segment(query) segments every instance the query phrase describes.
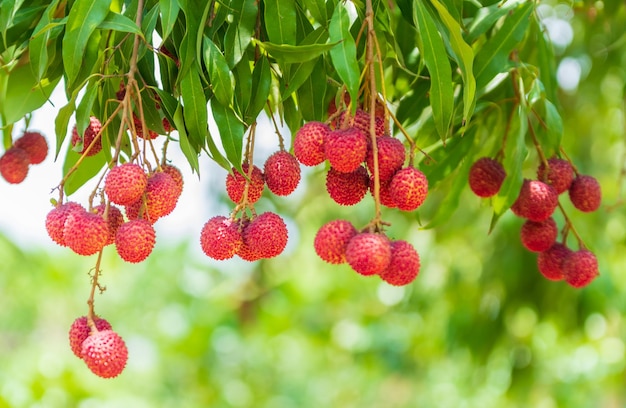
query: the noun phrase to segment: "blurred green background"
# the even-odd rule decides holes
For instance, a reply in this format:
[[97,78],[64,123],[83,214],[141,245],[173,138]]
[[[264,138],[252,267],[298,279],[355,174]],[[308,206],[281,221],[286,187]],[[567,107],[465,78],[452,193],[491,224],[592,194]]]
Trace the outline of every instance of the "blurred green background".
[[[520,219],[507,212],[490,235],[491,208],[466,190],[453,217],[433,230],[421,229],[418,216],[386,210],[390,236],[413,242],[421,256],[422,268],[416,282],[404,288],[390,287],[375,277],[364,278],[344,266],[325,265],[315,254],[311,243],[319,226],[332,219],[347,218],[360,227],[370,219],[374,205],[368,201],[353,208],[340,208],[327,197],[321,168],[308,172],[304,192],[288,199],[262,199],[257,210],[274,210],[289,220],[290,244],[281,257],[252,264],[234,260],[221,263],[207,259],[199,249],[198,233],[209,214],[198,214],[196,233],[184,240],[158,239],[156,250],[144,264],[132,265],[121,262],[112,248],[105,251],[102,282],[108,289],[96,299],[96,309],[125,340],[131,353],[127,368],[120,377],[106,381],[95,376],[70,351],[66,334],[74,318],[85,314],[90,284],[88,273],[95,260],[74,255],[68,250],[38,244],[17,246],[9,235],[0,238],[0,407],[331,407],[626,407],[625,337],[626,333],[626,215],[623,204],[625,161],[626,10],[621,2],[543,2],[540,11],[556,47],[565,135],[562,144],[581,172],[597,176],[603,188],[603,207],[591,215],[575,211],[564,196],[561,201],[587,245],[597,254],[601,275],[582,291],[543,278],[536,269],[536,256],[526,251],[519,242]],[[207,186],[206,200],[223,200],[221,184]],[[437,212],[436,203],[427,201],[419,216],[424,223]],[[529,159],[525,172],[532,178],[537,163]],[[184,200],[175,211],[185,211]]]

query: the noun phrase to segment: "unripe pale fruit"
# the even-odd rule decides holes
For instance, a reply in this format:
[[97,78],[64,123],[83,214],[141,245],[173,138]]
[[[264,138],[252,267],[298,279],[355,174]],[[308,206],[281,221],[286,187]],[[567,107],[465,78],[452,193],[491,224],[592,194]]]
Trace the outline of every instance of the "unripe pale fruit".
[[[406,155],[404,146],[400,140],[389,136],[383,136],[377,138],[379,176],[380,180],[390,180],[396,172],[400,170],[404,164]],[[368,170],[373,176],[374,172],[374,157],[370,142],[370,144],[367,151],[366,160]]]
[[425,175],[419,170],[412,167],[407,167],[397,172],[393,177],[389,185],[389,192],[394,202],[400,210],[407,211],[412,211],[416,209],[423,203],[427,196],[428,192],[428,181]]
[[414,247],[409,243],[401,240],[391,242],[391,257],[389,265],[386,269],[379,274],[382,280],[394,286],[402,286],[411,283],[418,275],[420,267],[420,259],[418,254]]
[[328,172],[326,178],[326,189],[332,199],[338,204],[348,206],[353,205],[361,201],[367,193],[369,182],[369,178],[366,170],[363,166],[359,166],[355,171],[348,173],[343,173],[338,171],[331,167]]
[[28,154],[23,149],[16,147],[10,147],[0,158],[0,173],[7,182],[13,184],[19,184],[25,179],[28,173],[30,161]]
[[548,250],[538,254],[537,263],[540,272],[545,278],[554,281],[564,280],[563,263],[565,259],[572,251],[564,245],[560,243],[555,243]]
[[568,190],[574,178],[574,173],[571,164],[566,160],[565,160],[554,157],[548,160],[549,169],[547,170],[543,162],[538,166],[537,175],[538,180],[545,182],[553,187],[557,193],[560,194]]
[[125,367],[128,359],[128,350],[122,338],[115,332],[111,330],[102,330],[91,335],[82,343],[82,353],[83,359],[91,371],[98,376],[104,378],[112,378],[121,374]]
[[286,225],[280,216],[271,212],[265,212],[252,220],[248,226],[243,231],[243,241],[247,247],[251,248],[261,258],[271,258],[280,254],[286,246],[288,238],[288,231]]
[[517,199],[511,208],[514,214],[520,217],[529,219],[537,222],[542,221],[550,217],[558,205],[558,195],[552,186],[537,180],[531,180],[525,179]]
[[[106,218],[108,229],[108,238],[105,245],[109,245],[115,243],[115,237],[116,233],[119,228],[124,222],[124,218],[122,213],[120,209],[113,205],[109,205],[109,210]],[[104,218],[105,211],[107,205],[101,204],[93,208],[97,214]]]
[[[381,180],[379,187],[379,193],[380,203],[385,206],[389,208],[397,208],[397,204],[395,203],[394,199],[391,195],[389,188],[391,180]],[[372,196],[374,196],[375,182],[374,177],[370,175],[369,185],[369,189]]]
[[[226,190],[229,197],[234,203],[240,203],[242,199],[246,184],[246,178],[239,171],[232,167],[232,173],[229,173],[226,178]],[[258,167],[254,165],[251,174],[247,197],[248,203],[252,204],[259,200],[262,194],[265,185],[264,174]],[[249,167],[247,163],[242,165],[242,169],[247,176],[249,173]]]
[[365,160],[367,148],[367,139],[363,132],[355,127],[351,127],[344,130],[337,130],[330,132],[325,142],[325,154],[330,163],[331,167],[340,172],[349,173],[355,171],[361,164]]
[[200,239],[201,247],[204,253],[211,258],[218,260],[223,260],[231,258],[238,252],[242,244],[242,237],[238,223],[224,216],[215,216],[208,220],[202,228]]
[[324,151],[324,145],[327,137],[331,130],[327,125],[321,122],[313,121],[304,124],[296,133],[294,140],[294,154],[300,163],[306,166],[314,166],[323,162],[326,158]]
[[[76,319],[72,324],[70,328],[69,335],[70,347],[72,351],[77,357],[82,358],[82,344],[89,336],[91,332],[86,315]],[[111,330],[111,326],[107,320],[95,316],[93,319],[96,327],[98,331]]]
[[590,251],[583,249],[578,251],[570,253],[563,262],[562,267],[564,276],[567,283],[573,287],[578,288],[586,286],[599,275],[597,257]]
[[65,204],[59,205],[51,210],[47,215],[45,224],[48,234],[53,241],[61,246],[67,246],[64,235],[65,223],[70,213],[74,211],[78,211],[82,212],[86,210],[79,204],[75,202],[66,202]]
[[141,198],[147,186],[147,177],[143,170],[139,165],[132,163],[125,163],[114,167],[109,171],[105,179],[104,189],[106,194],[110,201],[116,204],[124,206],[129,205]]
[[266,161],[264,165],[264,169],[265,181],[270,191],[279,196],[286,196],[292,193],[297,187],[301,177],[300,167],[296,158],[286,151],[278,151],[271,155]]
[[528,220],[523,224],[520,233],[521,242],[529,251],[536,252],[542,252],[547,250],[555,243],[558,233],[558,231],[556,223],[552,217],[551,217],[543,221],[537,222]]
[[499,191],[506,176],[506,173],[502,165],[497,161],[488,157],[482,157],[475,162],[470,169],[469,174],[469,185],[471,189],[477,196],[485,198],[496,195]]
[[[94,140],[101,128],[101,122],[94,116],[90,117],[90,122],[85,130],[83,137],[79,136],[76,125],[74,125],[72,132],[71,145],[76,148],[81,145],[80,150],[76,150],[79,154],[83,154],[88,148]],[[101,137],[98,137],[92,148],[88,151],[87,156],[93,156],[100,152],[102,148],[101,141]]]
[[346,250],[346,260],[353,270],[364,276],[374,275],[382,272],[389,266],[391,258],[391,247],[389,239],[383,234],[379,233],[370,233],[369,232],[356,234],[348,243]]
[[601,203],[601,188],[598,182],[594,177],[586,175],[580,175],[574,179],[569,189],[569,196],[572,203],[578,210],[585,212],[592,212],[598,209]]
[[358,232],[349,221],[343,220],[335,220],[327,223],[320,228],[317,233],[314,240],[314,247],[317,254],[322,260],[331,264],[341,264],[346,262],[345,256],[347,244]]
[[28,154],[29,158],[30,164],[38,164],[44,161],[48,152],[48,145],[44,136],[38,132],[29,132],[27,131],[19,138],[14,141],[14,146],[22,149]]
[[82,210],[76,210],[69,213],[65,222],[64,231],[64,239],[67,246],[77,254],[85,256],[93,255],[101,250],[106,245],[109,235],[107,222],[100,215]]
[[155,244],[156,236],[155,231],[151,223],[143,219],[135,219],[127,222],[121,225],[117,231],[115,240],[116,250],[122,259],[128,262],[135,263],[141,262],[149,256]]

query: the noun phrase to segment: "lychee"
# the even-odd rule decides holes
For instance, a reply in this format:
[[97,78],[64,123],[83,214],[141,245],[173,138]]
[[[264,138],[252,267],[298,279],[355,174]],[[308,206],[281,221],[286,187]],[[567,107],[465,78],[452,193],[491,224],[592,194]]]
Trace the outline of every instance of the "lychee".
[[[91,330],[88,324],[87,316],[83,316],[75,319],[70,328],[69,335],[70,347],[72,351],[77,357],[82,358],[82,343],[89,337]],[[93,321],[98,331],[111,330],[111,326],[107,320],[94,316]]]
[[28,154],[29,158],[30,164],[38,164],[44,161],[48,152],[48,145],[44,136],[38,132],[31,132],[27,131],[19,138],[14,141],[14,146],[22,149]]
[[578,175],[573,181],[569,189],[569,196],[574,207],[583,212],[592,212],[598,209],[601,203],[601,188],[596,178],[586,175]]
[[521,242],[529,251],[536,252],[542,252],[547,250],[555,243],[558,233],[557,225],[553,218],[549,217],[548,219],[538,222],[527,220],[522,226],[520,233]]
[[92,334],[82,343],[82,353],[83,359],[91,371],[98,376],[104,378],[112,378],[121,374],[125,367],[128,359],[128,350],[122,338],[115,332],[111,330],[103,330]]
[[550,217],[558,205],[558,195],[553,187],[547,184],[537,180],[531,180],[525,179],[521,188],[517,199],[511,208],[514,214],[520,217],[529,219],[537,222],[542,221]]
[[353,205],[359,202],[363,199],[367,192],[369,184],[369,177],[366,170],[363,166],[359,166],[355,171],[347,173],[340,172],[331,167],[328,172],[326,178],[326,188],[331,198],[338,204],[348,206]]
[[[232,173],[229,173],[226,178],[226,188],[229,198],[235,203],[240,203],[242,200],[247,181],[246,178],[249,174],[249,166],[247,163],[242,165],[242,169],[246,175],[246,177],[233,167],[232,169]],[[247,199],[248,203],[252,204],[259,200],[263,191],[265,183],[263,172],[255,165],[253,165],[250,181],[248,188]]]
[[558,195],[568,190],[574,178],[574,174],[572,166],[568,161],[554,157],[553,157],[548,160],[548,170],[542,161],[537,171],[537,176],[538,180],[545,182],[553,187]]
[[316,252],[321,259],[331,264],[341,264],[346,262],[345,252],[348,242],[357,234],[357,230],[349,221],[343,220],[334,220],[323,225],[318,231],[314,240],[314,247]]
[[143,219],[135,219],[127,222],[121,225],[116,234],[115,241],[116,249],[121,258],[127,262],[136,263],[140,262],[146,259],[152,251],[155,244],[156,236],[155,231],[151,223]]
[[133,114],[133,120],[135,129],[137,136],[141,138],[154,139],[160,135],[158,133],[154,131],[149,129],[144,132],[143,126],[140,118]]
[[28,173],[30,161],[29,156],[23,149],[16,147],[10,147],[0,158],[0,173],[6,181],[12,184],[19,184],[25,179]]
[[288,231],[285,223],[279,215],[271,212],[265,212],[252,220],[243,231],[243,241],[245,245],[260,256],[260,258],[271,258],[280,254],[286,246],[288,238]]
[[[383,136],[377,138],[379,178],[381,180],[389,180],[393,177],[395,173],[401,169],[405,161],[406,155],[404,146],[400,140],[389,136]],[[374,157],[370,142],[367,152],[366,159],[367,167],[372,175],[374,174]]]
[[391,258],[391,247],[389,239],[382,233],[363,232],[355,235],[348,243],[346,247],[346,262],[359,274],[367,276],[381,273],[389,266]]
[[58,205],[49,212],[46,217],[45,226],[49,236],[53,241],[61,246],[67,246],[64,235],[65,222],[70,213],[74,211],[85,211],[85,209],[79,204],[75,202],[67,202],[64,204]]
[[314,166],[323,162],[326,158],[324,145],[327,137],[331,130],[327,125],[321,122],[313,121],[304,124],[296,133],[294,140],[294,154],[300,163],[306,166]]
[[162,164],[161,167],[162,171],[167,174],[171,176],[178,188],[177,196],[180,197],[183,191],[184,183],[183,177],[181,171],[175,166],[168,164]]
[[[370,113],[360,108],[356,110],[353,120],[348,119],[348,124],[361,130],[368,139],[370,138]],[[377,138],[383,137],[385,133],[384,116],[376,114],[375,119],[375,133]],[[337,127],[341,128],[346,120],[345,117],[350,112],[344,111],[339,116],[337,120]]]
[[[115,206],[110,204],[106,219],[108,228],[108,238],[105,245],[109,245],[115,243],[115,236],[118,229],[124,222],[124,218],[122,213],[120,209]],[[104,218],[105,211],[107,205],[101,204],[93,208],[98,215]]]
[[[397,205],[394,200],[389,190],[389,186],[392,180],[380,180],[379,189],[379,193],[380,203],[385,206],[389,208],[397,208]],[[369,183],[369,187],[370,193],[374,196],[375,181],[373,176],[370,176]]]
[[114,167],[109,171],[105,179],[104,190],[110,201],[116,204],[124,206],[129,205],[141,198],[147,186],[147,177],[141,166],[133,163],[125,163]]
[[240,231],[238,223],[224,216],[216,216],[209,219],[204,225],[202,229],[200,239],[201,247],[204,253],[211,258],[218,260],[223,260],[231,258],[238,252],[242,244],[242,235]]
[[[170,175],[164,172],[155,172],[148,177],[145,193],[145,201],[146,205],[144,211],[143,218],[153,223],[160,218],[171,213],[176,206],[179,194],[179,188]],[[143,199],[141,197],[138,201],[141,203]]]
[[573,287],[580,288],[587,285],[599,275],[598,268],[598,262],[596,256],[591,251],[584,249],[571,253],[563,260],[562,269],[566,282]]
[[264,165],[264,169],[265,181],[270,191],[279,196],[286,196],[292,193],[298,185],[301,177],[300,165],[296,158],[286,151],[278,151],[271,155],[266,161]]
[[389,192],[394,202],[400,210],[407,211],[412,211],[416,209],[423,203],[427,196],[428,192],[428,181],[425,175],[418,169],[412,167],[408,167],[400,170],[393,176],[389,185]]
[[497,161],[488,157],[482,157],[475,162],[471,167],[469,173],[469,185],[471,189],[477,196],[485,198],[497,195],[506,176],[506,173],[502,165]]
[[65,244],[77,254],[87,256],[92,255],[103,249],[107,242],[109,235],[107,222],[100,215],[84,210],[74,210],[69,213],[65,222],[64,231],[64,238]]
[[[80,146],[80,150],[75,150],[82,155],[89,147],[101,130],[101,123],[96,117],[92,116],[89,124],[85,130],[83,137],[79,136],[77,130],[76,125],[74,125],[72,132],[71,144],[76,149]],[[102,148],[101,137],[99,136],[87,154],[87,156],[93,156],[100,152]]]
[[392,241],[390,245],[391,249],[391,259],[388,267],[379,274],[382,280],[394,286],[402,286],[411,283],[418,275],[420,267],[420,259],[418,254],[414,247],[408,242],[401,240]]
[[537,261],[538,269],[545,278],[554,281],[564,280],[563,263],[565,259],[572,251],[564,245],[560,243],[555,243],[547,250],[538,254]]
[[355,127],[351,127],[344,130],[335,130],[329,133],[325,143],[325,154],[330,163],[331,167],[338,171],[348,173],[355,171],[365,159],[367,148],[367,139],[363,132]]

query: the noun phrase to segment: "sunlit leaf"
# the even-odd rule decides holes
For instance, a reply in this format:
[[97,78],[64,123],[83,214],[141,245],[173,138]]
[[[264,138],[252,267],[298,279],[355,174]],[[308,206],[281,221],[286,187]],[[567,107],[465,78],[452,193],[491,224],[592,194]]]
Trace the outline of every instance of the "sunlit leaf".
[[264,0],[264,13],[265,21],[269,23],[265,25],[270,42],[280,45],[288,44],[292,45],[296,45],[296,7],[295,0]]
[[162,39],[164,41],[168,38],[172,31],[177,18],[179,13],[180,8],[179,4],[177,0],[159,0],[159,4],[161,13]]
[[222,105],[227,106],[232,105],[233,95],[233,78],[229,67],[223,55],[219,49],[209,38],[205,36],[203,42],[203,54],[205,65],[207,69],[211,84],[211,88],[215,96]]
[[106,30],[110,30],[130,33],[138,35],[143,38],[143,33],[135,23],[135,22],[123,15],[118,13],[110,12],[106,15],[104,20],[98,25],[98,29]]
[[211,101],[211,108],[215,122],[219,130],[221,141],[227,157],[231,164],[237,168],[241,167],[243,151],[242,152],[243,145],[244,127],[243,123],[239,120],[231,109],[220,104],[216,101]]
[[184,106],[184,118],[190,142],[196,146],[203,146],[206,137],[208,126],[207,102],[205,96],[199,74],[194,66],[188,70],[187,75],[181,79],[181,93]]
[[233,0],[230,5],[233,13],[233,21],[229,25],[224,38],[224,53],[229,66],[232,68],[241,60],[252,39],[255,28],[257,11],[257,0]]
[[339,2],[332,16],[329,28],[329,36],[331,43],[335,43],[339,42],[339,44],[330,49],[330,56],[337,73],[345,85],[350,95],[352,100],[356,101],[360,84],[360,71],[356,53],[356,45],[353,37],[350,31],[350,22],[347,10],[341,1]]

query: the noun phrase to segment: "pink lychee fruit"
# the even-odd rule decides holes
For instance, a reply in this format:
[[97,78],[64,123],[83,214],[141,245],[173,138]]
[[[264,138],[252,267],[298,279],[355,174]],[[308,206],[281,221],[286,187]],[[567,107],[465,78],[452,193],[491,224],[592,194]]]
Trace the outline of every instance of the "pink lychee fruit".
[[590,250],[582,249],[578,251],[572,252],[563,260],[562,269],[566,282],[573,287],[578,288],[584,287],[590,283],[599,275],[597,258]]
[[14,141],[14,146],[22,149],[28,154],[29,158],[30,164],[38,164],[44,161],[48,153],[48,145],[44,136],[40,133],[27,131],[19,138]]
[[102,330],[92,334],[83,342],[81,352],[83,359],[91,371],[98,376],[104,378],[112,378],[121,374],[125,367],[128,359],[128,351],[126,345],[121,337],[115,332],[111,330]]
[[[83,154],[89,147],[100,131],[102,126],[100,122],[96,117],[92,116],[88,125],[82,137],[78,134],[76,126],[75,124],[72,131],[71,143],[77,153]],[[99,136],[87,154],[87,156],[93,156],[100,152],[102,148],[101,137]]]
[[21,183],[26,177],[28,173],[30,161],[29,156],[23,149],[16,147],[10,147],[0,158],[0,174],[8,183],[15,184]]
[[506,176],[506,173],[502,165],[497,161],[488,157],[482,157],[475,162],[471,167],[469,173],[469,185],[471,189],[477,196],[485,198],[496,195],[499,191]]
[[415,280],[419,272],[420,266],[420,259],[418,254],[414,247],[408,242],[401,240],[391,242],[391,256],[389,266],[379,274],[382,280],[394,286],[401,286],[406,285]]
[[279,196],[286,196],[290,194],[295,190],[299,183],[301,176],[300,166],[298,160],[288,152],[282,150],[272,154],[266,161],[264,165],[264,169],[265,181],[270,191]]
[[116,204],[124,206],[129,205],[140,199],[146,188],[147,184],[147,177],[141,166],[133,163],[125,163],[114,167],[109,171],[105,179],[104,189],[106,194],[110,201]]
[[362,131],[354,127],[343,130],[335,130],[330,132],[327,137],[325,143],[325,154],[330,163],[331,167],[340,172],[349,173],[355,171],[361,164],[365,160],[367,148],[367,140]]
[[[380,180],[379,189],[379,193],[380,203],[385,206],[389,208],[397,208],[397,205],[394,200],[389,190],[389,187],[391,183],[391,180]],[[370,193],[374,196],[375,182],[374,177],[370,175],[369,186]]]
[[[232,173],[229,173],[226,178],[226,188],[229,198],[235,203],[240,203],[242,200],[247,181],[246,178],[249,174],[249,166],[247,163],[242,165],[242,169],[246,176],[242,175],[239,171],[232,167]],[[264,174],[257,166],[253,165],[247,196],[248,203],[252,204],[259,200],[262,194],[265,185]]]
[[543,182],[536,180],[531,180],[525,179],[521,188],[517,199],[511,208],[514,214],[520,217],[529,219],[537,222],[542,221],[550,217],[558,205],[558,195],[553,187]]
[[67,246],[64,235],[65,222],[70,213],[74,211],[85,211],[85,209],[79,204],[75,202],[67,202],[57,206],[48,213],[46,217],[45,226],[49,236],[54,242],[61,246]]
[[[108,238],[105,245],[109,245],[115,243],[115,236],[119,228],[124,222],[124,218],[122,213],[120,209],[115,206],[110,204],[108,212],[105,219],[106,219],[108,228]],[[106,205],[101,204],[93,208],[98,215],[104,218],[105,216]]]
[[359,202],[363,199],[367,192],[369,184],[369,177],[366,170],[363,166],[359,166],[355,171],[348,173],[340,172],[331,167],[328,172],[326,178],[326,189],[330,196],[337,204],[348,206],[353,205]]
[[[72,324],[69,331],[69,335],[70,347],[72,351],[77,357],[82,358],[82,343],[89,337],[91,330],[88,324],[87,316],[83,316],[76,319]],[[107,320],[94,316],[93,321],[98,331],[111,330],[111,326]]]
[[546,278],[553,281],[564,280],[563,263],[565,259],[572,251],[564,245],[560,243],[554,243],[549,249],[538,254],[537,261],[538,268],[541,274]]
[[327,125],[321,122],[313,121],[304,124],[296,133],[294,140],[294,154],[300,163],[306,166],[314,166],[321,163],[326,159],[324,145],[327,137],[331,130]]
[[540,165],[537,170],[537,176],[538,180],[545,182],[553,187],[558,194],[561,194],[569,189],[574,178],[574,174],[572,166],[568,161],[554,157],[553,157],[548,160],[548,170],[543,162]]
[[[390,180],[396,172],[400,170],[405,162],[406,154],[404,146],[400,140],[389,136],[382,136],[377,138],[378,160],[379,176],[380,180]],[[373,176],[374,172],[374,157],[370,142],[370,144],[367,151],[366,160],[368,170]]]
[[389,266],[391,259],[391,247],[389,239],[382,233],[364,232],[355,235],[348,243],[346,247],[346,261],[355,271],[362,275],[366,276],[378,274],[382,272]]
[[601,203],[601,188],[596,178],[586,175],[580,175],[574,179],[569,189],[569,196],[574,207],[583,212],[592,212],[598,209]]
[[265,212],[252,220],[243,231],[243,241],[246,246],[253,249],[261,258],[272,258],[282,253],[286,246],[288,238],[288,232],[286,224],[280,216],[272,212]]
[[393,176],[389,185],[389,192],[394,202],[400,210],[407,211],[412,211],[416,209],[423,203],[427,196],[428,192],[428,181],[425,175],[418,169],[412,167],[408,167],[400,170]]
[[93,255],[103,249],[107,242],[109,235],[107,222],[100,215],[84,210],[74,210],[69,213],[65,222],[64,229],[64,240],[67,246],[77,254],[85,256]]
[[557,225],[553,218],[549,217],[548,219],[538,222],[527,220],[522,226],[520,233],[521,242],[529,251],[536,252],[542,252],[547,250],[555,243],[558,233]]
[[231,258],[238,252],[242,244],[242,235],[240,231],[238,223],[224,216],[216,216],[209,219],[204,225],[202,229],[200,239],[201,247],[204,253],[211,258],[218,260],[223,260]]
[[357,234],[357,230],[349,221],[343,220],[334,220],[323,225],[318,231],[314,240],[314,247],[317,254],[322,260],[331,264],[341,264],[346,262],[345,252],[348,242]]
[[155,244],[156,236],[155,231],[151,223],[143,219],[137,219],[128,221],[120,226],[116,234],[115,240],[116,250],[122,259],[128,262],[133,263],[141,262],[147,258],[152,251]]

